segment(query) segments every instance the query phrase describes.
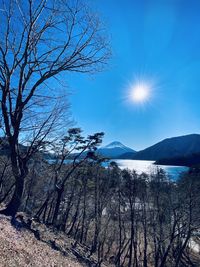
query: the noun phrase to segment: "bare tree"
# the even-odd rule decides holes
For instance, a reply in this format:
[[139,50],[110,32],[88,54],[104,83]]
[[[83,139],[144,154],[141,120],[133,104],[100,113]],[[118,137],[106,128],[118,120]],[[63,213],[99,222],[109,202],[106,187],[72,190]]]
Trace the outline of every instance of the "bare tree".
[[[4,132],[7,137],[10,148],[12,170],[15,181],[15,189],[12,198],[3,213],[9,215],[15,215],[20,206],[24,185],[24,180],[28,172],[28,167],[27,163],[30,158],[39,148],[41,144],[51,131],[58,118],[59,111],[56,104],[52,105],[53,99],[58,95],[56,90],[60,83],[64,73],[73,72],[89,73],[102,70],[104,67],[110,54],[104,31],[96,14],[92,14],[83,1],[75,0],[29,0],[25,2],[18,0],[0,0],[0,22],[1,26],[0,33],[0,67],[1,111],[3,119]],[[24,138],[24,130],[34,133],[28,148],[26,151],[20,151],[19,141]],[[46,101],[50,99],[48,106],[44,106],[44,96]]]

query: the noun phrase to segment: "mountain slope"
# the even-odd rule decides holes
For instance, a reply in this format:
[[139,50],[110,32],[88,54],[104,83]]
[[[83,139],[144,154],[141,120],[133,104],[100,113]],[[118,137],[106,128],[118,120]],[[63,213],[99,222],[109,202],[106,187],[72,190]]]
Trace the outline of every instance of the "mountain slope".
[[156,164],[161,165],[167,165],[182,166],[186,166],[191,167],[200,166],[200,153],[196,154],[195,152],[194,154],[186,155],[187,156],[169,158],[161,159],[156,161]]
[[121,142],[115,141],[105,146],[98,149],[98,153],[103,156],[105,157],[112,158],[117,158],[121,156],[122,154],[127,153],[137,153],[134,150],[124,145]]
[[133,154],[131,153],[127,153],[122,155],[121,158],[125,158],[143,160],[157,160],[161,159],[168,158],[180,157],[190,155],[196,153],[200,153],[200,135],[198,134],[190,134],[192,135],[188,135],[170,138],[165,139],[162,141],[158,143],[143,150]]

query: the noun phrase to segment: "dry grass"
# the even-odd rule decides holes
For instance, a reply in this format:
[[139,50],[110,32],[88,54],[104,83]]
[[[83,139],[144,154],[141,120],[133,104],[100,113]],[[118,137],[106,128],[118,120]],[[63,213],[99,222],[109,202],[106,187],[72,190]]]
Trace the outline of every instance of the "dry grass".
[[80,267],[82,266],[76,259],[71,256],[67,257],[64,256],[58,251],[53,250],[49,245],[41,241],[37,240],[31,232],[25,229],[17,230],[11,225],[9,218],[4,216],[0,215],[0,267],[23,267],[27,266],[38,267],[74,267]]

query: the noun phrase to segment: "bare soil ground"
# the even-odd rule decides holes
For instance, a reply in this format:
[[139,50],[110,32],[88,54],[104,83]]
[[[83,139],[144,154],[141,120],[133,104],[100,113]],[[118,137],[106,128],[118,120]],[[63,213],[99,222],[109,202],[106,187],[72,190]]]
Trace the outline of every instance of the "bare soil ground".
[[31,231],[22,227],[13,227],[11,223],[10,218],[0,215],[0,267],[24,267],[28,266],[37,267],[75,267],[80,267],[85,265],[80,264],[74,255],[66,250],[65,255],[62,251],[55,249],[59,246],[56,245],[55,236],[50,238],[54,238],[54,241],[51,241],[55,248],[52,248],[47,241],[50,237],[50,233],[45,233],[45,229],[43,229],[43,234],[45,234],[46,241],[44,240],[42,241],[37,239]]

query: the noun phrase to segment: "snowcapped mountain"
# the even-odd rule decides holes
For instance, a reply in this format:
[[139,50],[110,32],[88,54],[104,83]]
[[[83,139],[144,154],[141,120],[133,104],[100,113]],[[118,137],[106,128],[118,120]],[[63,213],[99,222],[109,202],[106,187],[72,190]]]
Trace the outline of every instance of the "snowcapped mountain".
[[121,156],[121,155],[129,152],[133,153],[137,153],[134,150],[124,145],[121,142],[115,141],[105,146],[98,149],[98,153],[105,157],[112,158],[117,158]]

